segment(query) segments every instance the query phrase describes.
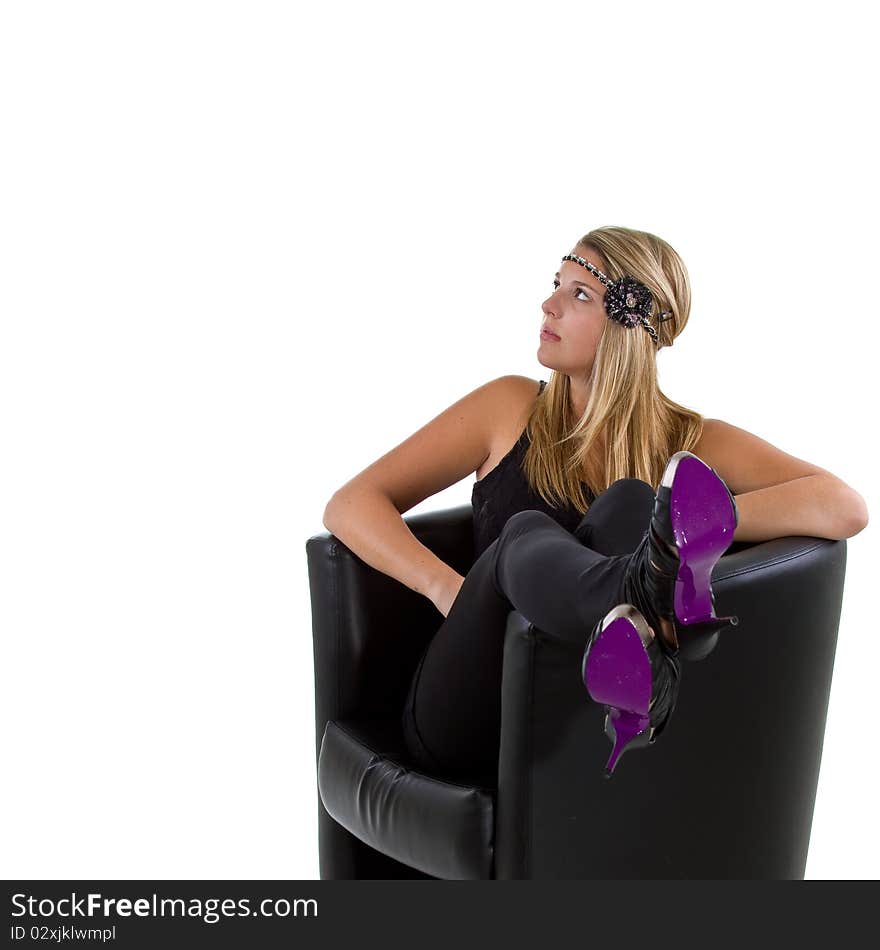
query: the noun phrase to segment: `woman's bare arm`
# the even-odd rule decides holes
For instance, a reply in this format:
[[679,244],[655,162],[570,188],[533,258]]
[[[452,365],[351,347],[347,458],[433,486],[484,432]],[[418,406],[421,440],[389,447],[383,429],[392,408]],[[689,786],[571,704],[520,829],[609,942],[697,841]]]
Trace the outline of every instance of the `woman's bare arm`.
[[791,455],[747,431],[718,419],[706,419],[700,439],[693,452],[715,469],[735,496],[739,517],[733,540],[737,542],[755,542],[793,535],[827,538],[837,540],[850,538],[865,528],[868,522],[867,506],[861,495],[835,475],[820,467]]
[[401,516],[416,504],[476,472],[490,453],[495,434],[511,421],[512,413],[523,413],[537,395],[534,381],[522,376],[503,376],[469,393],[336,491],[325,508],[323,525],[365,562],[432,600],[444,616],[463,578],[415,538]]
[[336,493],[328,504],[324,514],[324,526],[364,561],[378,570],[395,578],[408,587],[432,600],[436,605],[449,586],[461,581],[460,575],[415,538],[393,503],[384,492],[368,484],[359,483],[355,480]]

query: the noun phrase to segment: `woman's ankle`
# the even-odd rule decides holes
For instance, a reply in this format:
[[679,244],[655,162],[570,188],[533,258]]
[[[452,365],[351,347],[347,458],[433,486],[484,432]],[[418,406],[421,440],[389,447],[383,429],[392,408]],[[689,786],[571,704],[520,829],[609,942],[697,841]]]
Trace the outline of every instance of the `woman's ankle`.
[[[667,618],[660,618],[660,629],[659,634],[668,646],[669,650],[674,651],[678,650],[678,643],[673,622]],[[657,635],[657,630],[654,634]]]

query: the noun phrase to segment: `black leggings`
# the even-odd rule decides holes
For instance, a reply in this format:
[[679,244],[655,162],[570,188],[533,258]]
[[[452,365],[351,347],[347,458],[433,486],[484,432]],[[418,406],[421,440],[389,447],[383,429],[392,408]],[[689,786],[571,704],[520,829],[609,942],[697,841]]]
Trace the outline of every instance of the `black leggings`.
[[433,773],[493,775],[497,769],[500,735],[501,679],[504,637],[509,612],[514,608],[545,634],[561,640],[582,652],[596,623],[623,599],[623,583],[628,564],[649,525],[655,497],[652,487],[637,478],[619,479],[598,495],[572,534],[543,511],[525,510],[510,516],[497,539],[474,562],[442,625],[430,642],[414,675],[403,714],[403,731],[408,750],[418,764]]

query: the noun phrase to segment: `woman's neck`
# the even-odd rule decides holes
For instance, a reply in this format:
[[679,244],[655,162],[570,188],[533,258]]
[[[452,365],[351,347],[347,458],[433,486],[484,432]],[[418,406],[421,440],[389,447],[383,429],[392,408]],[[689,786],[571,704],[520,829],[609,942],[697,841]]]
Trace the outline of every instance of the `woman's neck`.
[[589,396],[589,383],[576,380],[569,377],[570,382],[569,389],[569,400],[572,411],[576,420],[580,419],[585,412]]

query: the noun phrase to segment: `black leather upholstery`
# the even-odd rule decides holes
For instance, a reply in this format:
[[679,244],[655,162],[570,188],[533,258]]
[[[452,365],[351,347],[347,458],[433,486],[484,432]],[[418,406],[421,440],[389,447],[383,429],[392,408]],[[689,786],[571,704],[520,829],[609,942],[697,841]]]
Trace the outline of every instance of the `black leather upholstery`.
[[409,763],[398,722],[381,721],[327,722],[319,760],[318,781],[321,800],[331,816],[367,844],[383,850],[386,854],[434,877],[446,879],[478,879],[491,877],[494,830],[494,787],[483,788],[427,775]]
[[[400,712],[420,654],[443,619],[428,600],[366,564],[328,532],[307,540],[314,646],[320,865],[322,879],[399,878],[802,878],[806,862],[840,614],[847,543],[799,536],[731,547],[712,572],[717,614],[738,614],[740,626],[726,629],[716,650],[700,663],[685,663],[677,710],[657,745],[625,754],[610,781],[601,776],[611,745],[603,731],[604,711],[589,698],[580,678],[580,658],[511,611],[505,638],[500,769],[495,784],[475,776],[471,782],[426,775],[408,760],[400,733]],[[464,575],[473,559],[471,508],[467,505],[405,518],[421,542]]]

